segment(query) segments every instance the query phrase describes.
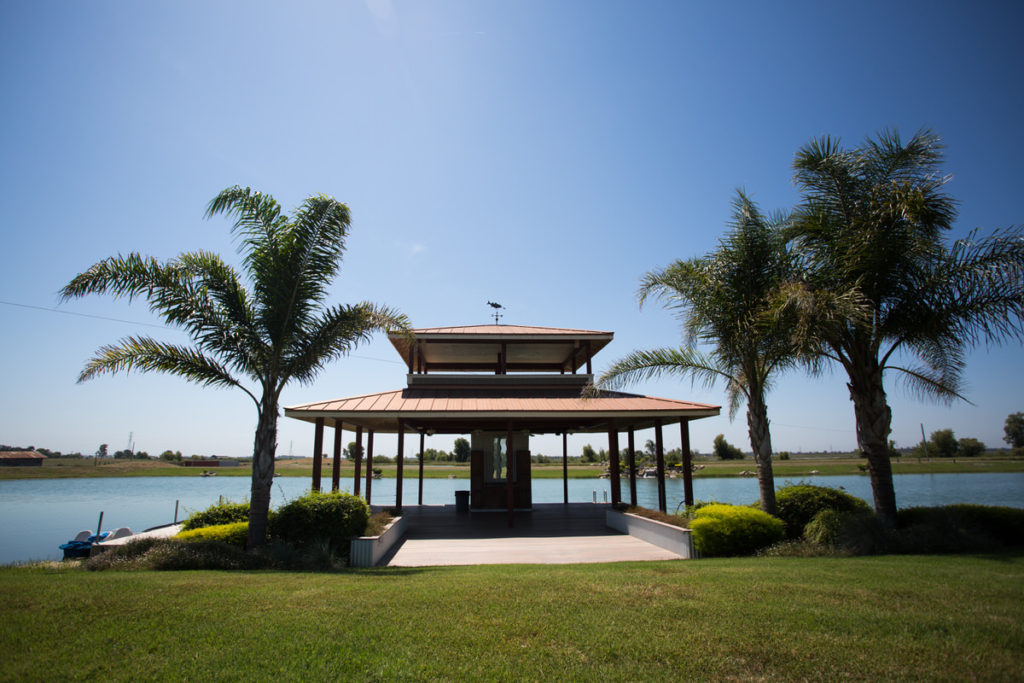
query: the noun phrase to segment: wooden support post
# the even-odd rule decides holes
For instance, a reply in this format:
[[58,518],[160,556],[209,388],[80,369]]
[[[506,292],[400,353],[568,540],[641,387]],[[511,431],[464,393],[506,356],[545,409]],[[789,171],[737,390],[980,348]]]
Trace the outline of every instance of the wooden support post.
[[336,421],[334,427],[333,451],[332,466],[332,491],[338,491],[340,487],[341,453],[342,436],[343,430],[341,421]]
[[568,505],[569,501],[568,484],[567,455],[567,433],[563,432],[562,437],[563,455],[562,453],[563,475],[563,492],[564,504]]
[[510,422],[507,429],[506,450],[506,481],[508,516],[508,525],[510,528],[514,527],[514,516],[515,494],[513,477],[513,473],[515,469],[515,450],[513,444],[513,433],[511,424]]
[[398,440],[397,445],[397,456],[396,503],[396,510],[400,513],[402,509],[402,496],[403,474],[404,452],[404,421],[399,418],[397,436]]
[[636,507],[637,502],[636,468],[635,451],[634,428],[628,429],[628,463],[629,473],[630,495],[631,506]]
[[371,504],[371,490],[373,474],[372,462],[373,460],[373,451],[374,431],[368,428],[367,441],[366,480],[366,484],[365,488],[366,494],[365,498],[368,505]]
[[318,417],[315,421],[315,425],[313,455],[312,490],[317,492],[321,491],[321,471],[322,465],[321,460],[323,445],[324,417]]
[[658,492],[658,500],[659,510],[665,514],[667,511],[667,506],[665,484],[665,466],[662,427],[661,418],[655,419],[656,447],[657,478]]
[[504,342],[501,343],[500,362],[500,374],[504,375],[507,374],[507,344]]
[[424,456],[425,434],[421,430],[420,434],[419,449],[419,461],[418,484],[418,505],[423,506],[423,487],[424,465]]
[[589,341],[585,342],[586,362],[586,370],[588,375],[592,375],[592,362],[591,345]]
[[618,433],[613,424],[608,433],[609,447],[609,464],[610,472],[611,500],[612,506],[617,506],[621,501],[620,476],[620,464],[618,438]]
[[691,506],[694,504],[692,467],[692,462],[688,424],[688,420],[682,419],[680,423],[681,437],[682,463],[684,474],[684,502],[686,506]]
[[357,425],[356,432],[356,444],[354,458],[354,489],[353,493],[356,497],[360,495],[360,487],[362,471],[362,432],[363,428]]

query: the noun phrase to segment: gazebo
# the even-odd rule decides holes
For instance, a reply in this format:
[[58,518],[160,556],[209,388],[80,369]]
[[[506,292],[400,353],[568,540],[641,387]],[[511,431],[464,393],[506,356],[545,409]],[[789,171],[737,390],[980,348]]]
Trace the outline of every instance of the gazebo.
[[630,503],[637,505],[634,435],[636,430],[654,429],[659,509],[666,511],[663,429],[677,423],[680,429],[685,502],[693,503],[688,422],[720,414],[719,406],[619,392],[585,391],[593,381],[592,358],[613,339],[613,332],[497,324],[415,329],[410,336],[394,334],[388,338],[409,369],[403,389],[286,407],[284,415],[315,424],[313,490],[320,490],[324,427],[334,428],[332,489],[338,489],[343,430],[355,431],[354,493],[359,495],[363,471],[363,438],[366,434],[365,498],[371,501],[373,442],[375,433],[397,433],[396,508],[402,510],[406,434],[419,434],[419,502],[422,506],[423,437],[435,434],[471,435],[469,510],[508,510],[511,525],[514,511],[532,508],[530,436],[540,434],[562,435],[563,499],[568,504],[567,435],[573,433],[607,433],[612,505],[621,503],[619,433],[626,432],[628,439],[626,453]]

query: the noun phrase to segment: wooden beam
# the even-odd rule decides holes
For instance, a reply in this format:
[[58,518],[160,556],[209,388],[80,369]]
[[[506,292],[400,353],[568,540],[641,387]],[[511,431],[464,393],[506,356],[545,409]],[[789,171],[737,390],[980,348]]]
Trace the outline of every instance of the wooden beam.
[[332,473],[332,491],[338,491],[340,487],[341,453],[342,434],[343,430],[341,421],[335,421],[333,444]]
[[423,486],[424,464],[424,450],[425,434],[421,431],[419,435],[420,436],[419,445],[419,457],[418,488],[418,505],[423,506]]
[[569,501],[568,484],[567,455],[567,432],[562,432],[562,443],[563,451],[562,455],[563,477],[563,492],[564,504],[568,505]]
[[629,472],[630,498],[631,506],[636,507],[637,502],[636,468],[635,451],[634,428],[628,429],[628,464]]
[[400,513],[402,509],[402,493],[403,475],[404,453],[404,421],[399,418],[397,430],[397,444],[396,501],[396,510]]
[[513,446],[513,431],[510,423],[507,429],[506,450],[506,483],[508,514],[508,525],[510,528],[514,527],[514,515],[515,493],[513,477],[514,467],[515,450]]
[[313,455],[312,490],[317,492],[321,491],[321,470],[322,466],[321,459],[323,443],[324,418],[319,416],[315,421],[315,425]]
[[427,371],[466,370],[494,371],[494,374],[505,374],[509,371],[548,371],[552,372],[564,369],[560,363],[547,363],[523,361],[507,361],[504,365],[506,373],[500,371],[501,362],[500,353],[495,356],[495,361],[438,362],[424,363],[425,375]]
[[360,496],[360,486],[362,471],[362,440],[363,428],[360,426],[356,426],[356,445],[354,457],[355,461],[354,464],[354,496]]
[[371,504],[371,490],[373,474],[372,470],[374,434],[373,429],[367,429],[367,450],[365,498],[368,505]]
[[665,484],[665,466],[662,427],[662,422],[660,418],[655,420],[656,450],[657,474],[658,500],[659,510],[664,513],[667,513],[667,506]]
[[609,457],[611,496],[611,504],[616,507],[621,501],[620,476],[620,464],[618,438],[618,433],[613,424],[608,431],[609,449]]
[[694,503],[693,488],[692,463],[688,420],[680,420],[681,440],[682,460],[684,483],[684,504],[691,507]]

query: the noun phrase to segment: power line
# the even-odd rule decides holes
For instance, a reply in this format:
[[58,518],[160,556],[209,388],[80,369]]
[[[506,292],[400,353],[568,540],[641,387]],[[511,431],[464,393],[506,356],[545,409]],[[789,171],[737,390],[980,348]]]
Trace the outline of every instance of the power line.
[[167,329],[166,326],[148,323],[127,320],[91,314],[62,310],[52,307],[44,307],[0,300],[0,304],[29,309],[61,314],[102,320],[137,325]]
[[[84,313],[62,310],[52,307],[47,307],[0,300],[0,304],[16,307],[47,312],[127,324],[151,327],[167,330],[174,329],[164,325],[155,324]],[[351,354],[347,357],[390,363],[400,365],[405,365],[405,363],[393,360]]]

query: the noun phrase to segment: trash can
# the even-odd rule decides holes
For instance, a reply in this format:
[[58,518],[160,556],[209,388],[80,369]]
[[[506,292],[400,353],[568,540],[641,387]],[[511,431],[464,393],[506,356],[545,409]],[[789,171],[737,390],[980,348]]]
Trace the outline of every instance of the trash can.
[[457,490],[455,493],[455,497],[456,513],[468,513],[470,508],[470,491],[466,490]]

